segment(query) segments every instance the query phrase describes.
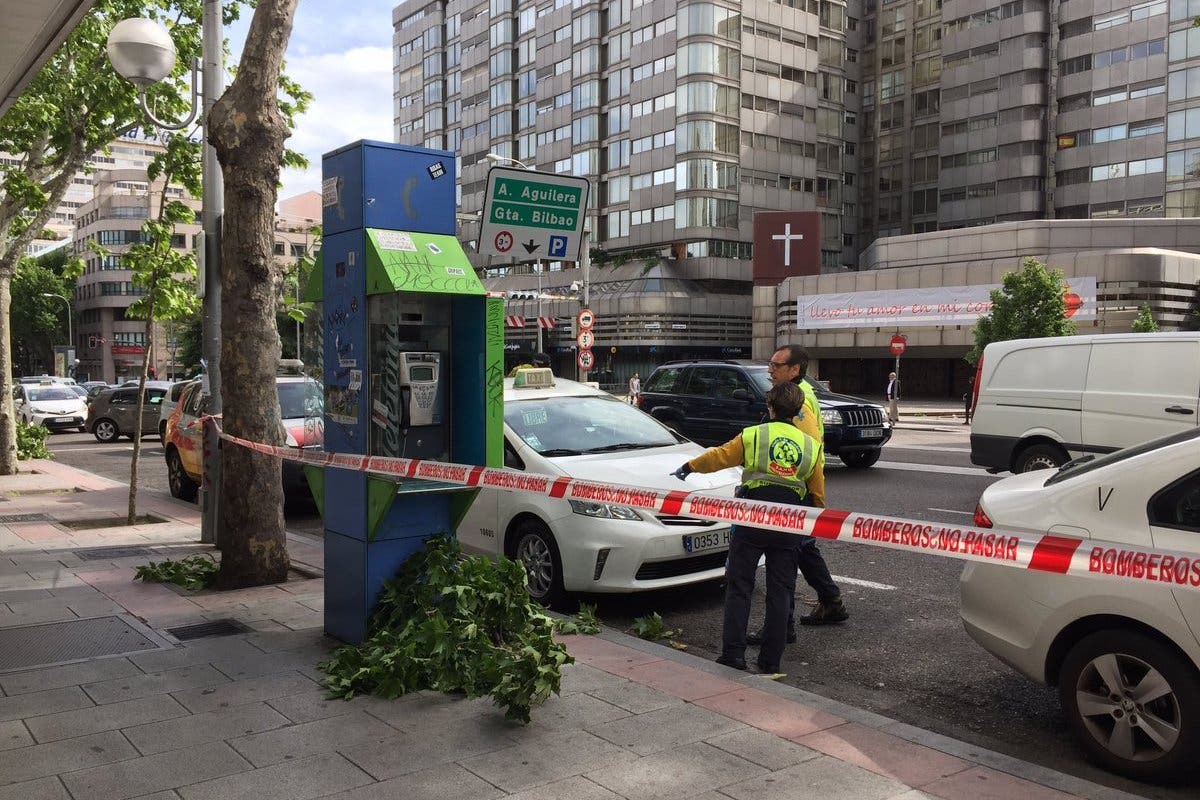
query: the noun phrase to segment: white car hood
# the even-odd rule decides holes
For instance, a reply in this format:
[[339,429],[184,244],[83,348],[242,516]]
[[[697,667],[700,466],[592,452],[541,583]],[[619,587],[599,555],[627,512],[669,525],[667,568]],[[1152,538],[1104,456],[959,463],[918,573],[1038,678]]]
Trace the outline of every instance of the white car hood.
[[70,400],[59,401],[31,402],[30,407],[31,411],[41,414],[62,415],[71,415],[83,412],[86,407],[81,398],[79,401],[68,401]]
[[704,452],[703,448],[689,443],[650,449],[554,458],[550,461],[565,475],[584,480],[624,485],[647,489],[696,491],[704,489],[707,493],[725,496],[732,496],[733,489],[740,481],[740,469],[735,468],[709,474],[693,473],[683,482],[671,475],[680,466]]

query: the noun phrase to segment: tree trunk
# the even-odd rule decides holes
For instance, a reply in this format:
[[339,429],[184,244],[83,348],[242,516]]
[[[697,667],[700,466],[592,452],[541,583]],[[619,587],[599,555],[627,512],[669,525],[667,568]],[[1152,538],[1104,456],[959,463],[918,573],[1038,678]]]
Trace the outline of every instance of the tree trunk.
[[[130,486],[128,498],[127,525],[132,526],[136,524],[136,501],[138,482],[138,473],[141,443],[143,432],[143,413],[146,396],[145,384],[147,379],[151,350],[149,345],[154,317],[154,307],[152,301],[149,306],[145,328],[145,333],[147,344],[143,357],[140,374],[134,431],[133,451],[130,468]],[[155,289],[152,282],[151,293]]]
[[[277,266],[274,259],[274,209],[285,141],[289,133],[278,106],[279,77],[298,0],[260,0],[255,10],[235,80],[213,108],[208,119],[208,139],[217,152],[225,180],[225,210],[222,234],[222,425],[226,433],[252,441],[282,445],[283,435],[275,378],[281,345],[276,323]],[[222,446],[222,530],[218,532],[222,553],[218,587],[235,588],[286,581],[289,566],[283,515],[281,472],[279,460],[235,445]]]
[[16,421],[12,388],[13,382],[12,372],[11,323],[11,276],[0,275],[0,475],[12,475],[17,473]]

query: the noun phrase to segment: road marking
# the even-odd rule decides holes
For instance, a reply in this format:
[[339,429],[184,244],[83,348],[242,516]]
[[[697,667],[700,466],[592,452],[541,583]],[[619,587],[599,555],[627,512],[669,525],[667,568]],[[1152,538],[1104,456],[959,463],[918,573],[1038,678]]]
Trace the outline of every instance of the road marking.
[[842,576],[832,575],[832,577],[835,582],[848,584],[866,588],[888,591],[895,590],[898,588],[891,585],[860,579],[846,577]]
[[943,508],[929,507],[928,510],[938,512],[970,516],[974,517],[974,512]]
[[875,465],[875,469],[891,469],[905,471],[928,472],[932,473],[961,475],[990,478],[995,477],[989,474],[985,469],[937,465],[900,462],[885,462],[881,461]]
[[902,444],[893,442],[888,446],[890,450],[895,449],[938,452],[970,453],[971,449],[967,447],[937,446],[929,445]]

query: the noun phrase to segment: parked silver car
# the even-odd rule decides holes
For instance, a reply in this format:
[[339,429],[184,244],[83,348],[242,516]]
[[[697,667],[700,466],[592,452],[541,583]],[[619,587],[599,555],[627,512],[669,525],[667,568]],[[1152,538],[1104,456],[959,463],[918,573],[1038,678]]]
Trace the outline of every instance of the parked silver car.
[[[136,427],[136,416],[138,401],[138,391],[136,387],[103,390],[88,407],[87,428],[100,443],[111,443],[121,436],[133,438]],[[146,394],[142,418],[142,432],[152,434],[159,433],[158,421],[160,404],[173,385],[167,381],[146,381]]]

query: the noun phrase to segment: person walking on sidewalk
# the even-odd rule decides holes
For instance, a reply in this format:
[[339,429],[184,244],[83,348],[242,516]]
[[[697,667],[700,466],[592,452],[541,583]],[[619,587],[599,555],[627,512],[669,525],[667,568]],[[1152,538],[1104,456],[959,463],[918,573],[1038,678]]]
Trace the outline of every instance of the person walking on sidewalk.
[[[800,430],[791,421],[800,413],[805,396],[796,384],[786,382],[774,386],[767,395],[769,422],[745,428],[741,434],[724,445],[710,449],[680,467],[673,475],[684,481],[691,472],[709,473],[740,465],[744,468],[738,495],[749,499],[799,505],[809,494],[824,494],[823,447],[818,439]],[[751,600],[759,558],[766,556],[766,615],[757,665],[763,673],[778,673],[786,640],[790,601],[794,601],[798,551],[796,535],[739,525],[732,531],[728,560],[722,650],[716,662],[739,669],[746,669],[745,653]]]
[[629,380],[629,402],[637,406],[638,398],[640,394],[640,379],[639,374],[635,372]]
[[[801,625],[821,625],[841,623],[850,618],[842,599],[840,589],[833,580],[829,569],[813,537],[802,537],[798,547],[798,567],[807,584],[817,593],[818,603],[814,611],[800,619]],[[768,363],[768,370],[772,383],[776,386],[787,383],[796,384],[804,393],[804,406],[793,420],[794,425],[823,445],[824,430],[820,407],[812,386],[806,379],[810,356],[803,347],[793,344],[779,348]],[[787,639],[789,643],[796,641],[794,611],[795,599],[794,593],[790,600],[791,611],[788,618]],[[802,504],[825,507],[823,479],[820,492],[810,492]],[[749,635],[748,643],[760,644],[762,640],[760,632]],[[822,476],[824,463],[823,446],[820,457]]]
[[888,381],[885,393],[887,404],[888,419],[893,425],[898,422],[898,401],[900,398],[900,382],[896,372],[891,372],[888,376]]

